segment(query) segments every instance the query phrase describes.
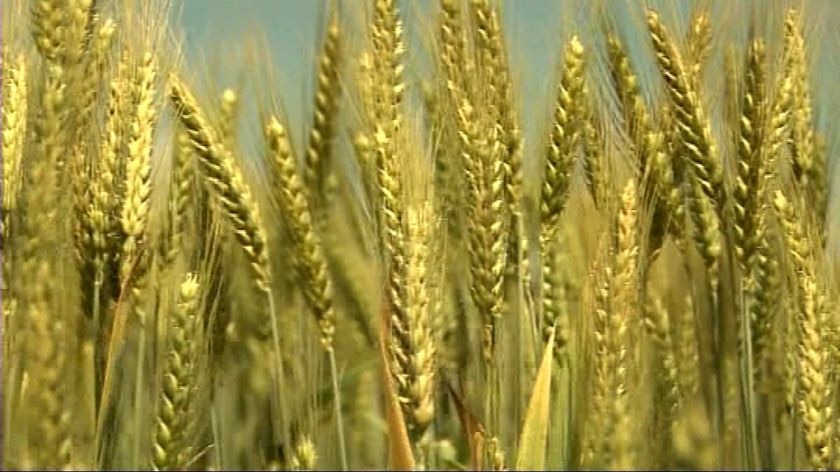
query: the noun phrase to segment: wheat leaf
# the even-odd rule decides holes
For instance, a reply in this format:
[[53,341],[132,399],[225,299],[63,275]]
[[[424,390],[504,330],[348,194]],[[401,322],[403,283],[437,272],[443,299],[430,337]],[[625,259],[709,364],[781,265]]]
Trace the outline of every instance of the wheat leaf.
[[541,470],[545,468],[545,462],[551,388],[552,359],[553,360],[552,350],[554,343],[555,332],[553,328],[551,334],[544,350],[543,358],[534,384],[520,438],[520,445],[516,463],[516,470]]

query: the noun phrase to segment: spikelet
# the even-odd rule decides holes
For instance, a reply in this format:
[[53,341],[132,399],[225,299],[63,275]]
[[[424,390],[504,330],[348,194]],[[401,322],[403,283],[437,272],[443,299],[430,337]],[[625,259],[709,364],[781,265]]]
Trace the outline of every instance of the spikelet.
[[582,167],[589,192],[597,209],[603,206],[607,184],[606,141],[602,121],[597,115],[597,105],[591,97],[587,102],[585,117],[582,121],[582,130],[581,134],[583,147]]
[[297,442],[295,446],[291,460],[290,469],[297,471],[315,470],[318,457],[315,446],[310,438],[304,435]]
[[77,81],[76,86],[80,96],[79,100],[81,109],[78,119],[78,131],[79,139],[86,139],[89,135],[90,131],[88,127],[96,124],[96,106],[102,91],[106,68],[109,62],[116,36],[116,24],[110,20],[92,22],[90,26],[97,28],[89,40],[89,49],[84,57],[82,66],[78,69],[82,75]]
[[404,66],[402,62],[405,49],[402,37],[403,29],[396,3],[392,0],[376,0],[374,6],[371,33],[373,44],[372,64],[374,81],[372,118],[373,122],[373,149],[376,165],[376,185],[379,197],[378,208],[380,219],[380,245],[383,249],[387,281],[386,286],[391,310],[399,313],[399,317],[405,317],[404,275],[406,262],[404,224],[403,167],[407,161],[401,145],[404,144],[403,115],[403,98],[405,86],[403,79]]
[[175,141],[173,147],[173,155],[171,185],[169,199],[169,206],[170,218],[166,257],[170,262],[174,260],[177,254],[182,248],[188,224],[188,211],[191,205],[195,200],[192,194],[194,187],[194,168],[192,164],[194,157],[189,135],[182,126],[177,126],[175,133]]
[[90,185],[98,179],[96,157],[101,146],[96,137],[99,130],[98,104],[103,91],[105,71],[115,34],[115,25],[112,21],[93,22],[93,5],[82,6],[83,0],[75,4],[76,42],[77,55],[84,51],[77,67],[73,68],[72,94],[79,111],[73,118],[75,128],[72,132],[71,152],[73,157],[71,162],[75,225],[73,234],[79,271],[82,280],[83,300],[83,310],[88,317],[93,310],[91,301],[95,290],[91,284],[97,277],[97,271],[101,266],[104,239],[100,231],[104,222],[101,201],[97,201],[97,185]]
[[694,303],[691,295],[687,294],[679,314],[675,338],[678,347],[677,352],[677,359],[679,378],[681,389],[687,398],[696,393],[699,385],[699,373],[700,375],[698,336],[695,317]]
[[64,7],[66,18],[63,33],[62,41],[66,49],[65,54],[65,61],[70,67],[79,65],[82,61],[89,46],[94,16],[94,0],[66,0],[66,4]]
[[798,271],[803,271],[809,268],[813,260],[813,252],[808,234],[798,215],[794,206],[787,198],[781,190],[775,192],[773,202],[782,230],[788,253],[792,258]]
[[691,82],[694,88],[697,89],[702,81],[704,67],[707,63],[710,55],[710,49],[712,41],[711,20],[708,9],[701,3],[697,3],[695,7],[690,20],[689,30],[686,36],[687,56],[687,67]]
[[[440,5],[440,27],[441,59],[447,83],[446,88],[452,93],[466,93],[466,85],[465,72],[467,57],[464,21],[460,7],[461,0],[441,0]],[[453,102],[458,103],[457,97]]]
[[[28,367],[32,380],[30,390],[34,398],[26,399],[32,415],[30,420],[33,425],[30,454],[36,462],[33,466],[46,470],[66,468],[71,460],[72,447],[69,431],[70,413],[68,407],[68,389],[66,383],[67,379],[64,373],[68,365],[67,353],[63,341],[66,334],[66,323],[59,317],[51,316],[46,300],[34,300],[29,303],[26,315],[29,320],[29,339],[27,351]],[[42,265],[40,272],[42,276],[47,276],[46,266]]]
[[[779,306],[782,277],[778,256],[768,236],[764,233],[767,229],[760,229],[761,233],[755,253],[755,263],[747,284],[749,291],[754,300],[750,307],[753,356],[755,360],[757,379],[763,382],[769,380],[768,374],[765,370],[765,363],[770,354],[769,350],[771,341],[773,321]],[[759,225],[765,226],[764,217]]]
[[553,352],[556,359],[559,363],[566,351],[569,338],[569,321],[568,298],[565,274],[563,272],[568,261],[561,243],[562,239],[556,238],[548,242],[547,251],[543,255],[544,259],[542,265],[542,294],[543,342],[547,342],[553,329],[555,335],[554,340]]
[[67,11],[62,0],[41,0],[34,2],[31,10],[32,30],[33,38],[38,51],[45,60],[53,64],[63,59],[65,45],[63,45],[65,28],[67,21]]
[[594,377],[590,395],[589,410],[584,441],[582,462],[589,467],[602,467],[611,457],[609,447],[612,441],[604,439],[607,431],[611,406],[613,402],[612,378],[614,371],[614,359],[618,351],[613,349],[615,334],[612,330],[612,313],[613,268],[610,262],[602,267],[595,281],[594,294],[595,303],[594,310],[594,367],[593,371]]
[[612,84],[618,98],[622,118],[628,134],[639,158],[638,172],[643,175],[649,158],[644,145],[645,136],[652,131],[652,123],[639,87],[638,78],[633,69],[629,58],[619,38],[614,34],[607,34],[606,45]]
[[231,88],[226,88],[222,91],[219,109],[219,139],[226,148],[231,150],[235,149],[236,136],[239,105],[239,97],[235,91]]

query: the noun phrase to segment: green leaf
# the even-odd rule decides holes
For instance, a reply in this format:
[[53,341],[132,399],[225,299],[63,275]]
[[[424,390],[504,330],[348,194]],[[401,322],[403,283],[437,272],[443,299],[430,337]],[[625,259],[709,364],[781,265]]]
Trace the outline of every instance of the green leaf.
[[545,347],[543,357],[533,388],[521,434],[516,466],[516,470],[545,470],[545,463],[551,391],[551,381],[553,357],[553,347],[555,334],[553,329],[551,335]]

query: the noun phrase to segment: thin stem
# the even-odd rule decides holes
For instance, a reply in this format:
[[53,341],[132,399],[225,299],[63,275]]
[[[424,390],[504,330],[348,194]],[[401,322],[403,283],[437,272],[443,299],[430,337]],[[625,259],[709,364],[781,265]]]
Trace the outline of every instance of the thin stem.
[[273,384],[274,393],[271,397],[271,406],[274,412],[274,419],[272,422],[272,430],[275,434],[280,433],[283,444],[287,444],[290,438],[286,420],[285,409],[281,400],[281,395],[288,391],[285,385],[285,378],[282,367],[283,359],[281,353],[279,331],[277,324],[276,307],[272,289],[268,288],[265,292],[269,306],[269,314],[271,327],[273,347],[275,359],[275,365],[272,373],[275,377]]
[[94,353],[94,377],[95,381],[94,390],[95,413],[98,415],[102,395],[103,367],[104,363],[101,343],[100,338],[102,334],[101,325],[101,310],[100,303],[102,280],[104,276],[101,267],[98,267],[95,276],[92,309],[93,331],[92,337]]
[[723,462],[725,457],[726,442],[725,427],[725,394],[724,377],[725,363],[724,358],[723,333],[725,332],[724,319],[720,311],[720,303],[718,289],[720,284],[717,276],[708,272],[709,277],[708,284],[711,311],[715,320],[713,336],[716,377],[716,408],[715,429],[717,433],[719,446],[718,455],[718,468],[724,468]]
[[211,409],[211,424],[213,440],[214,453],[216,462],[215,466],[216,470],[223,470],[227,467],[223,462],[223,458],[221,434],[221,426],[219,423],[219,418],[217,404],[214,403],[213,407]]
[[737,310],[740,314],[740,323],[743,328],[743,349],[741,353],[740,380],[741,385],[742,401],[745,417],[742,427],[742,433],[744,437],[745,468],[749,470],[755,469],[758,462],[756,455],[756,426],[755,413],[754,378],[753,374],[755,366],[752,354],[752,330],[744,290],[741,289]]
[[341,397],[336,364],[334,349],[331,348],[327,351],[329,359],[331,373],[333,394],[333,400],[335,408],[337,433],[338,438],[339,452],[343,472],[348,470],[348,466],[344,432]]
[[134,450],[132,455],[133,461],[132,465],[136,466],[143,463],[140,459],[141,443],[145,436],[142,432],[146,432],[145,428],[139,427],[139,425],[144,424],[142,412],[142,398],[145,385],[144,378],[144,365],[146,337],[146,326],[144,321],[139,322],[139,334],[135,378],[136,385],[135,389],[134,408],[134,424],[138,426],[135,438]]

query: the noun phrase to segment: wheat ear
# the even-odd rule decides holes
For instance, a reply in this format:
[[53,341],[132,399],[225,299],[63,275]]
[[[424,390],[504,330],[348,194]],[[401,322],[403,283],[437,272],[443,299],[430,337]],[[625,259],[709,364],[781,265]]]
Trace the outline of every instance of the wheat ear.
[[781,191],[776,191],[773,202],[781,225],[788,253],[795,263],[798,298],[796,369],[797,388],[799,395],[798,403],[808,456],[812,467],[818,470],[829,470],[832,466],[834,447],[833,441],[834,413],[831,403],[832,389],[826,376],[828,359],[825,326],[827,317],[824,292],[815,274],[812,244],[802,220],[791,203]]
[[792,8],[786,12],[784,22],[785,30],[784,34],[785,46],[785,72],[791,79],[791,92],[790,139],[791,163],[795,181],[804,188],[807,184],[807,180],[813,166],[814,148],[814,133],[812,127],[812,113],[811,96],[808,84],[808,67],[804,35],[801,28],[801,12],[796,8]]
[[309,190],[308,194],[312,196],[312,202],[316,205],[323,201],[324,184],[329,172],[331,163],[331,147],[336,121],[339,111],[338,107],[341,91],[339,77],[342,64],[342,30],[336,13],[332,12],[321,49],[316,76],[316,86],[312,121],[305,155],[306,159],[305,172],[305,185]]
[[406,286],[406,303],[405,318],[400,319],[396,310],[391,318],[393,373],[410,435],[418,442],[434,417],[435,408],[434,397],[436,374],[436,347],[431,323],[432,319],[433,302],[430,292],[431,239],[433,223],[430,204],[426,202],[413,206],[409,206],[407,214],[407,262],[405,278]]
[[141,59],[132,88],[132,101],[137,105],[133,111],[126,138],[127,146],[126,178],[125,183],[125,197],[121,211],[121,221],[126,238],[123,247],[121,278],[123,285],[128,278],[130,270],[140,258],[140,252],[146,242],[151,190],[151,157],[155,124],[157,117],[156,91],[157,61],[152,53],[146,52]]
[[[275,365],[280,365],[282,358],[272,283],[272,279],[265,233],[258,207],[232,154],[217,137],[216,131],[212,129],[192,94],[175,74],[170,79],[169,96],[190,139],[202,174],[209,187],[209,193],[218,204],[222,213],[248,260],[256,288],[266,296],[268,303],[268,315],[265,321],[270,327]],[[271,373],[274,377],[271,405],[275,421],[285,427],[284,413],[279,396],[283,390],[284,373],[276,369]]]
[[247,256],[254,275],[255,284],[262,292],[269,292],[271,284],[271,273],[268,262],[268,253],[263,225],[258,208],[245,181],[241,171],[229,150],[222,145],[211,128],[192,94],[176,75],[170,76],[170,97],[190,138],[202,172],[210,185],[213,196],[219,203],[237,239]]
[[540,212],[541,216],[541,239],[546,240],[552,236],[566,202],[571,181],[571,175],[575,160],[575,147],[578,142],[583,110],[580,101],[583,92],[584,58],[584,47],[574,35],[569,41],[565,49],[564,60],[564,68],[557,89],[556,99],[545,158],[543,182],[541,188]]
[[311,212],[297,168],[297,160],[291,149],[285,129],[275,117],[271,117],[266,127],[266,135],[273,162],[276,167],[279,185],[278,200],[289,229],[294,247],[293,253],[300,279],[303,283],[302,290],[307,303],[316,319],[320,333],[322,346],[327,350],[333,349],[333,338],[335,334],[335,314],[332,297],[333,291],[322,246],[314,228]]
[[552,331],[555,333],[553,351],[556,360],[560,362],[565,354],[569,338],[569,319],[567,283],[564,272],[567,261],[561,238],[553,238],[544,249],[542,267],[542,299],[543,341],[547,343]]
[[2,70],[3,76],[2,87],[2,144],[3,166],[3,240],[7,242],[11,233],[12,216],[18,207],[18,199],[22,180],[21,165],[23,158],[23,152],[27,130],[28,103],[27,99],[28,87],[28,77],[25,56],[20,54],[12,58],[7,46],[3,46]]
[[611,467],[624,469],[631,467],[632,457],[630,446],[632,442],[629,419],[630,400],[628,396],[634,360],[630,342],[636,338],[632,330],[640,321],[638,310],[641,290],[640,269],[640,231],[638,213],[638,199],[635,180],[631,178],[623,188],[617,220],[616,250],[615,257],[615,279],[609,336],[613,338],[613,348],[610,354],[614,360],[613,406],[610,424],[615,427],[613,448],[615,452],[612,458]]
[[314,470],[316,467],[318,457],[315,445],[309,437],[304,435],[299,439],[295,445],[291,460],[290,467],[291,470],[299,471]]
[[202,334],[199,307],[199,282],[194,274],[187,274],[179,288],[177,306],[170,313],[167,321],[168,329],[169,347],[166,355],[157,406],[157,414],[154,428],[151,465],[154,470],[185,470],[190,450],[189,444],[190,438],[186,430],[189,423],[190,406],[195,394],[197,370],[198,350],[202,340]]
[[666,90],[675,108],[676,116],[681,144],[688,156],[696,181],[694,185],[706,195],[714,204],[721,216],[725,198],[721,165],[716,154],[708,122],[697,91],[692,85],[690,77],[667,31],[656,12],[649,10],[647,14],[647,24],[661,74],[666,84]]
[[692,14],[690,21],[689,30],[686,35],[686,45],[688,62],[687,67],[692,85],[696,90],[702,81],[704,68],[709,59],[712,40],[711,20],[709,12],[702,4],[697,4]]
[[735,215],[734,222],[735,250],[743,272],[746,271],[757,246],[759,224],[763,195],[765,165],[762,153],[765,149],[764,139],[766,127],[764,123],[766,112],[765,86],[764,43],[761,39],[754,39],[749,46],[747,53],[740,118],[739,122],[737,175],[733,196]]
[[71,411],[68,407],[69,392],[65,370],[68,366],[68,356],[66,346],[67,324],[63,316],[51,313],[51,304],[44,285],[50,271],[47,261],[43,260],[43,256],[38,256],[33,263],[34,267],[23,275],[33,277],[27,281],[35,286],[42,285],[30,292],[30,299],[26,302],[29,336],[26,351],[28,361],[27,370],[32,378],[30,390],[32,396],[29,400],[32,424],[34,425],[33,438],[37,438],[37,442],[30,444],[30,451],[37,466],[46,470],[67,468],[70,463],[73,446],[69,432]]
[[662,432],[666,440],[670,440],[669,436],[678,415],[683,396],[679,380],[678,365],[675,351],[676,347],[675,342],[671,334],[671,315],[660,298],[656,297],[645,310],[644,324],[652,338],[657,357],[657,394],[662,395],[665,400],[662,405],[661,412],[657,412],[657,416],[661,419]]
[[[476,27],[476,42],[481,56],[484,76],[489,82],[491,96],[488,113],[495,118],[499,136],[497,136],[503,147],[502,158],[505,170],[506,192],[511,214],[518,218],[521,211],[520,207],[522,178],[521,132],[513,103],[513,88],[498,9],[490,0],[472,0],[471,4]],[[513,230],[520,231],[519,227]]]

